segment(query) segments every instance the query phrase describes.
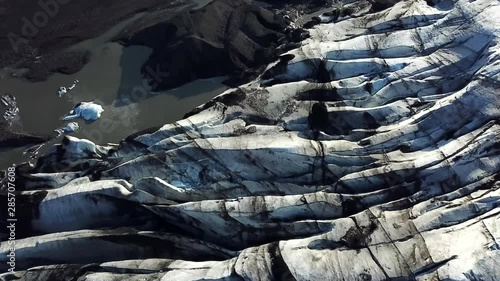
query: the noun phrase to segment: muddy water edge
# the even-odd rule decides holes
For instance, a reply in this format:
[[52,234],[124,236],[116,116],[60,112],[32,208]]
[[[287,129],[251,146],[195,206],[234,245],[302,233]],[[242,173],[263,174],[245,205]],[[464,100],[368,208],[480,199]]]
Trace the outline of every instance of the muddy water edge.
[[[61,120],[74,106],[83,101],[93,101],[103,106],[105,111],[100,119],[90,124],[80,119],[76,120],[82,128],[77,132],[68,135],[91,140],[98,144],[116,143],[129,135],[147,128],[174,122],[182,118],[184,114],[221,93],[227,88],[221,84],[223,77],[196,81],[172,90],[161,92],[151,92],[139,69],[152,52],[150,48],[139,46],[124,47],[118,43],[110,42],[112,38],[131,22],[140,18],[144,14],[139,14],[134,17],[117,25],[104,34],[96,38],[82,42],[70,48],[72,50],[88,50],[91,54],[90,62],[80,71],[73,75],[53,74],[46,81],[33,83],[22,79],[12,77],[12,73],[20,70],[4,69],[0,70],[0,94],[8,93],[14,95],[20,110],[19,117],[12,125],[14,129],[33,134],[56,136],[54,130],[65,126],[68,123]],[[23,147],[18,149],[0,150],[0,170],[14,164],[30,160],[30,155],[22,153],[29,147]],[[57,93],[59,87],[72,85],[75,79],[80,80],[75,89],[60,97]],[[39,152],[43,153],[50,146],[61,141],[59,137],[48,142]]]

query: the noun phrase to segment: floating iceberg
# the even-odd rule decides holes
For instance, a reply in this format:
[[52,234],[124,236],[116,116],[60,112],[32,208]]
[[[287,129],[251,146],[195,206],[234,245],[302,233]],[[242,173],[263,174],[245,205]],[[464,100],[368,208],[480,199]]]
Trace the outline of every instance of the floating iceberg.
[[55,132],[57,132],[59,137],[62,133],[68,133],[77,132],[80,128],[79,124],[75,122],[70,122],[69,124],[62,128],[56,129]]
[[64,121],[67,121],[75,119],[81,117],[86,120],[89,121],[94,121],[100,118],[101,115],[104,110],[101,106],[92,102],[82,102],[77,105],[74,108],[69,114],[69,115],[63,118]]
[[69,92],[67,91],[71,91],[75,88],[76,88],[77,83],[79,83],[79,80],[77,79],[76,78],[73,82],[73,84],[67,88],[68,87],[60,87],[59,92],[58,90],[59,97],[61,97],[65,94]]
[[79,124],[75,122],[72,122],[67,125],[67,126],[63,128],[66,133],[74,132],[78,131],[80,127],[79,128]]
[[67,88],[65,87],[60,87],[59,92],[58,90],[59,97],[60,97],[65,94],[67,93]]

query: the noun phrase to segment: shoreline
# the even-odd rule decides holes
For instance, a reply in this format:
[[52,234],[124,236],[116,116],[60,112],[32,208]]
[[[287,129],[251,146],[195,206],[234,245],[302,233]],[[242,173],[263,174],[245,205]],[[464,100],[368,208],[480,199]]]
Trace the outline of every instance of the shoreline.
[[[151,52],[148,48],[139,46],[125,47],[118,43],[109,41],[132,22],[145,14],[139,14],[111,28],[99,37],[86,40],[66,49],[69,50],[83,50],[91,53],[90,61],[78,72],[72,75],[53,73],[46,81],[33,82],[20,77],[13,77],[8,73],[19,73],[23,70],[8,68],[2,69],[3,77],[0,81],[0,94],[10,93],[15,96],[20,110],[18,119],[10,127],[4,126],[0,129],[8,138],[2,148],[0,159],[0,170],[14,164],[30,160],[31,155],[22,153],[28,148],[48,141],[47,146],[59,142],[61,137],[56,137],[54,130],[64,126],[65,122],[61,120],[77,103],[84,101],[96,101],[102,104],[105,109],[102,119],[89,124],[80,119],[81,131],[69,135],[90,139],[97,143],[119,142],[132,134],[142,130],[146,127],[154,127],[179,120],[188,111],[222,92],[226,87],[220,86],[221,78],[193,83],[173,90],[145,95],[143,93],[150,93],[150,89],[141,78],[140,68]],[[61,97],[57,96],[57,88],[70,84],[75,79],[82,80],[74,90]],[[117,101],[132,95],[134,91],[139,93],[139,99],[121,106]],[[21,132],[40,137],[36,138],[30,137],[22,145],[18,142]],[[162,103],[167,111],[160,115],[156,114],[148,115],[148,110],[157,111]],[[46,147],[38,152],[42,154]],[[9,145],[16,141],[15,146]]]
[[[84,101],[96,101],[104,106],[103,120],[92,123],[81,123],[82,130],[69,135],[88,139],[98,144],[121,141],[136,132],[147,128],[160,126],[180,120],[199,106],[208,102],[228,88],[224,84],[234,85],[259,73],[262,69],[256,66],[251,72],[244,71],[239,78],[224,76],[229,70],[210,72],[186,80],[179,84],[172,84],[170,90],[158,89],[147,80],[148,76],[160,83],[157,79],[164,71],[161,64],[164,59],[156,55],[163,45],[153,45],[152,49],[147,47],[152,38],[156,38],[154,26],[178,17],[184,17],[188,14],[200,14],[198,18],[213,24],[204,14],[213,2],[205,1],[170,1],[169,8],[162,10],[140,12],[102,31],[98,36],[84,40],[60,50],[62,54],[85,54],[85,63],[73,65],[65,74],[49,71],[47,78],[35,82],[26,78],[6,77],[0,80],[0,92],[14,94],[19,98],[20,118],[11,128],[12,132],[22,131],[41,136],[45,139],[54,139],[54,130],[63,127],[65,123],[60,120],[77,104]],[[271,13],[256,6],[244,7],[237,14],[246,16],[255,9],[255,13],[273,24],[281,21],[271,18]],[[137,27],[147,30],[152,27],[153,33],[144,41],[133,39],[129,42],[122,42],[127,34],[138,34]],[[59,87],[69,85],[75,78],[81,81],[75,90],[60,98],[54,95]],[[262,65],[272,60],[276,54],[271,53],[258,59]],[[208,53],[204,55],[187,53],[189,57],[209,57],[217,49],[207,49]],[[253,28],[262,28],[268,32],[281,32],[267,29],[266,24],[258,22]],[[168,18],[158,21],[155,16],[174,11]],[[44,69],[45,58],[41,56],[36,58],[38,64]],[[220,60],[231,55],[224,50],[216,60]],[[301,40],[294,35],[286,35],[289,40]],[[0,159],[0,166],[10,165],[4,159]],[[207,31],[200,31],[197,36],[208,35]],[[184,65],[183,61],[178,61],[172,66]],[[192,75],[187,72],[181,73],[180,77]],[[216,5],[224,5],[225,1],[221,0]],[[192,45],[187,45],[181,49],[190,49]],[[207,62],[199,62],[203,68]],[[162,114],[162,118],[157,117],[158,112]],[[142,112],[150,112],[150,114],[139,114]],[[190,7],[192,12],[186,12]],[[181,37],[175,40],[185,40]],[[244,52],[254,52],[250,49]],[[157,65],[150,65],[156,61]],[[38,116],[45,116],[41,120]]]

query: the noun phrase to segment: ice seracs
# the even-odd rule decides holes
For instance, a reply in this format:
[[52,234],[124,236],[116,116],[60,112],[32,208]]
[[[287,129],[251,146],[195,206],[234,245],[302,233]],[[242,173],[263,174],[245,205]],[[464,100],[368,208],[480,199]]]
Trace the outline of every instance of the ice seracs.
[[65,121],[69,121],[80,117],[88,121],[94,121],[100,118],[102,113],[104,110],[101,105],[96,104],[92,102],[82,102],[78,104],[77,104],[71,112],[67,116],[62,119]]

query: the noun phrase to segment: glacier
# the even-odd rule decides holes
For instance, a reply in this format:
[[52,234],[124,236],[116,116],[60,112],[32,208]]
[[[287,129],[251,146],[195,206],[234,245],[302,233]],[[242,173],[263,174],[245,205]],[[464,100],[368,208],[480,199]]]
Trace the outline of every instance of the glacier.
[[[492,0],[397,1],[381,9],[374,9],[376,1],[345,1],[308,29],[310,37],[269,65],[261,76],[251,82],[229,90],[191,112],[182,120],[130,136],[118,145],[98,145],[69,136],[38,160],[36,165],[18,165],[18,180],[25,188],[17,197],[23,211],[18,240],[16,272],[0,275],[3,280],[100,280],[499,280],[500,236],[500,2]],[[7,242],[0,243],[0,268],[6,265]]]

